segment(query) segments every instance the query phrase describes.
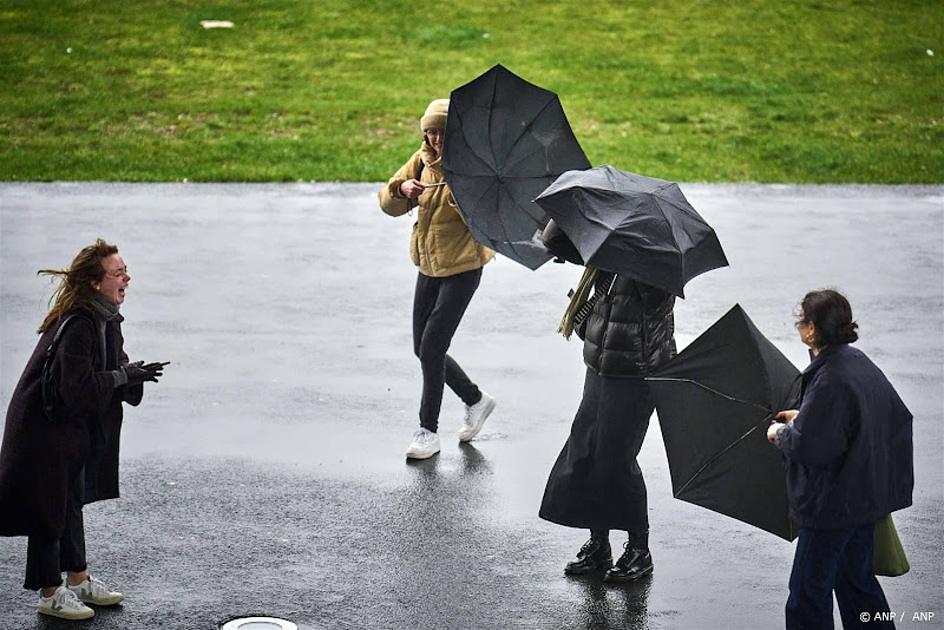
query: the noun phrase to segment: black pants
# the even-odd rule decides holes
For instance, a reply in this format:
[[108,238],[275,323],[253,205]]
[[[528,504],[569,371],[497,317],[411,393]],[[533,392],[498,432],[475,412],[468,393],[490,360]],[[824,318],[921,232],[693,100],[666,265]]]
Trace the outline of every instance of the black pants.
[[543,519],[562,525],[600,531],[613,529],[627,531],[642,538],[649,529],[646,484],[636,458],[641,448],[655,406],[649,387],[642,379],[608,377],[599,375],[589,368],[586,372],[583,396],[569,436],[549,476],[539,515]]
[[837,600],[844,629],[893,629],[894,625],[884,593],[873,572],[874,534],[874,522],[865,525],[836,530],[801,528],[789,583],[790,590],[786,608],[786,627],[790,630],[824,630],[833,628],[833,590]]
[[423,389],[419,414],[421,426],[436,433],[444,388],[444,384],[448,385],[466,405],[476,404],[481,398],[481,393],[456,362],[446,353],[466,309],[479,284],[483,271],[478,269],[446,277],[431,277],[418,273],[413,306],[413,330],[414,352],[421,362],[423,377]]
[[49,539],[31,535],[28,540],[26,576],[23,588],[31,590],[55,587],[62,584],[61,571],[78,572],[87,570],[83,514],[84,472],[83,468],[70,483],[67,499],[65,528],[61,537]]

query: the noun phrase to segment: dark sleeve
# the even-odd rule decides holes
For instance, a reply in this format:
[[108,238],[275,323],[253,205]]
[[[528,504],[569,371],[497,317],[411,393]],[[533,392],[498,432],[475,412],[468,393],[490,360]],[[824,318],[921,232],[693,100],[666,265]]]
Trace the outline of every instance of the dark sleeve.
[[848,432],[856,413],[854,398],[850,389],[842,383],[832,381],[828,378],[817,375],[808,386],[794,423],[781,433],[778,446],[788,458],[797,463],[812,466],[825,466],[835,461],[847,450],[849,441]]
[[59,393],[66,406],[74,410],[92,413],[100,413],[106,409],[116,391],[114,377],[111,371],[96,371],[94,360],[101,351],[98,333],[91,321],[83,317],[78,317],[64,330],[53,364],[57,374],[59,386]]
[[572,263],[583,266],[584,262],[578,251],[573,243],[559,227],[553,219],[550,219],[542,234],[542,239],[544,244],[551,253],[557,257]]
[[[133,406],[137,406],[142,401],[144,388],[143,383],[138,383],[133,385],[126,384],[119,387],[116,393],[121,401],[126,402]],[[117,327],[116,339],[118,348],[119,360],[119,366],[122,367],[128,365],[129,359],[123,348],[123,336],[121,330],[120,323]]]

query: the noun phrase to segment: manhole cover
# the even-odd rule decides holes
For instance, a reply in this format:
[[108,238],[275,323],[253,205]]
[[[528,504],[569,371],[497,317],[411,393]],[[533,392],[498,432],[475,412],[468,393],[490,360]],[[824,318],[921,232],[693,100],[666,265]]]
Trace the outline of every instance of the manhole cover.
[[222,626],[221,630],[298,630],[297,625],[287,620],[271,617],[248,617],[231,620]]

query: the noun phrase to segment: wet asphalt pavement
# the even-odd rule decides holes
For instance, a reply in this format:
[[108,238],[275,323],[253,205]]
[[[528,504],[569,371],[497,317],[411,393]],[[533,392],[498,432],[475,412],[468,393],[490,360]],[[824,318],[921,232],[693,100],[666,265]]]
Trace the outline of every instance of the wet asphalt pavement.
[[[127,409],[122,438],[122,499],[85,508],[90,569],[127,594],[125,604],[78,625],[41,618],[33,611],[36,595],[21,589],[26,539],[0,540],[0,628],[215,628],[233,616],[272,615],[288,618],[303,628],[548,628],[751,629],[780,627],[794,545],[736,521],[674,499],[659,430],[654,418],[639,460],[648,483],[654,575],[630,586],[604,586],[598,578],[566,579],[561,570],[586,538],[585,532],[553,525],[536,518],[547,474],[565,439],[579,400],[583,375],[580,346],[553,333],[580,269],[549,263],[534,273],[504,258],[489,265],[450,351],[474,379],[500,402],[477,441],[461,447],[455,439],[463,408],[447,389],[441,422],[442,454],[424,462],[409,464],[402,457],[415,425],[421,377],[411,344],[411,300],[416,271],[406,255],[411,219],[383,216],[370,185],[4,185],[0,185],[0,405],[5,408],[31,348],[52,287],[35,270],[68,264],[78,248],[100,236],[119,244],[133,279],[123,311],[126,348],[133,359],[172,361],[159,385],[148,385],[141,407]],[[732,266],[694,279],[676,308],[677,338],[682,348],[738,301],[762,331],[801,369],[808,359],[792,328],[795,306],[807,289],[833,285],[848,294],[860,327],[859,346],[883,368],[915,415],[915,506],[895,515],[913,570],[904,577],[881,579],[893,610],[903,615],[898,627],[942,626],[944,387],[944,187],[813,187],[689,184],[681,188],[717,231]],[[932,622],[912,622],[922,611],[935,613]]]

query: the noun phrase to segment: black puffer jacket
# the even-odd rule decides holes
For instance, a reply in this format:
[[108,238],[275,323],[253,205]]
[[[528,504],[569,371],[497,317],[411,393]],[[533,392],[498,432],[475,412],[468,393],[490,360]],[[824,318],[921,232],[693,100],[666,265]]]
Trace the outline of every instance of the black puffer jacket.
[[597,301],[581,328],[584,341],[583,354],[585,363],[599,375],[611,377],[636,377],[645,375],[676,355],[673,312],[675,297],[664,291],[623,276],[616,276],[608,293]]

